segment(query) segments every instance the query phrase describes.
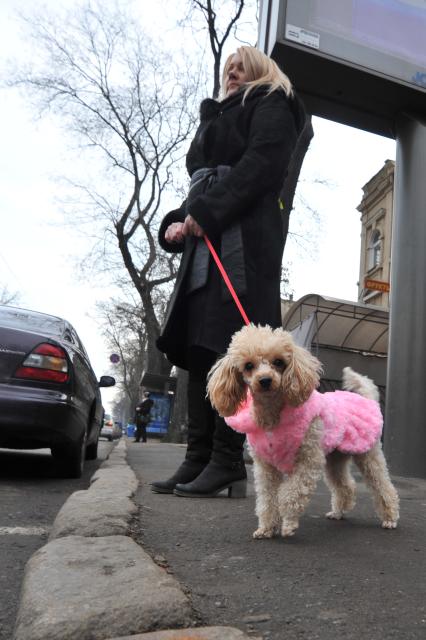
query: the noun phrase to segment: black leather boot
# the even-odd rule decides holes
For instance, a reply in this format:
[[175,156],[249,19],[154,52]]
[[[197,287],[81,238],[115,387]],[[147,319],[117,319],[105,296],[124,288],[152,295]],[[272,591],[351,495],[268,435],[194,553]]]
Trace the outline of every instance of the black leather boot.
[[188,483],[195,479],[203,470],[207,463],[205,462],[199,462],[185,459],[173,476],[168,479],[169,480],[152,482],[151,485],[151,491],[158,493],[163,493],[172,494],[177,483]]
[[228,497],[239,498],[246,497],[247,477],[245,466],[243,462],[236,462],[225,465],[211,460],[201,473],[191,482],[186,483],[177,483],[174,490],[175,495],[183,497],[188,497],[207,498],[214,497],[226,489],[228,492]]
[[206,398],[206,380],[207,372],[213,361],[214,354],[209,355],[207,365],[204,361],[206,349],[193,349],[191,353],[191,367],[189,371],[187,392],[188,396],[188,429],[186,458],[174,475],[167,480],[151,483],[151,490],[158,493],[173,493],[176,484],[180,483],[185,484],[194,480],[202,471],[209,461],[212,453],[213,433],[215,426],[215,415],[210,403]]

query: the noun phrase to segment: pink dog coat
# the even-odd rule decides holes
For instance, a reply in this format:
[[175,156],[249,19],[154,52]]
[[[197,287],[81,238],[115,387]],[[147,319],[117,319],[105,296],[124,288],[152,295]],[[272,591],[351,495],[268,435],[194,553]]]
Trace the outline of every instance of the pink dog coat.
[[256,426],[252,414],[252,399],[251,394],[238,413],[225,419],[226,423],[237,431],[247,434],[249,444],[256,455],[282,472],[288,473],[292,470],[297,452],[313,419],[319,416],[324,424],[322,443],[325,454],[337,449],[343,453],[356,454],[367,452],[381,436],[383,420],[379,404],[358,394],[346,391],[340,391],[321,393],[314,391],[305,403],[298,407],[285,406],[281,412],[279,424],[269,431]]

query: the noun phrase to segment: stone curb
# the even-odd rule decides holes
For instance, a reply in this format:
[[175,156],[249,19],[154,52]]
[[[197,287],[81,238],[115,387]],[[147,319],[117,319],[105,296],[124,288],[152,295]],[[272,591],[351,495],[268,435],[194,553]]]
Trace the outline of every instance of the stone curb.
[[27,563],[15,631],[14,640],[102,640],[125,633],[129,635],[162,628],[173,628],[192,625],[192,612],[189,601],[174,578],[154,563],[151,559],[131,538],[124,536],[114,536],[91,538],[76,536],[69,536],[53,540],[37,551]]
[[130,522],[132,517],[137,510],[136,506],[130,499],[137,489],[138,481],[133,471],[128,465],[126,459],[125,441],[120,441],[112,451],[109,458],[93,476],[89,489],[75,492],[69,497],[55,518],[49,537],[49,541],[62,537],[73,535],[92,537],[98,537],[114,535],[127,535]]
[[130,498],[136,490],[139,482],[126,460],[126,444],[123,439],[113,449],[108,459],[93,476],[89,489],[73,493],[63,506],[54,522],[48,543],[31,557],[26,565],[14,635],[14,640],[105,640],[114,635],[133,634],[164,628],[184,627],[193,624],[191,607],[178,582],[163,569],[157,566],[146,552],[128,536],[115,534],[127,534],[132,516],[138,509]]
[[139,640],[244,640],[249,637],[237,629],[226,627],[190,627],[195,624],[190,603],[177,581],[162,568],[156,565],[149,555],[128,536],[131,519],[138,508],[131,499],[138,486],[138,480],[126,460],[126,443],[123,438],[111,452],[109,457],[94,474],[87,490],[74,492],[64,504],[54,521],[47,544],[36,552],[27,563],[22,586],[20,602],[13,640]]

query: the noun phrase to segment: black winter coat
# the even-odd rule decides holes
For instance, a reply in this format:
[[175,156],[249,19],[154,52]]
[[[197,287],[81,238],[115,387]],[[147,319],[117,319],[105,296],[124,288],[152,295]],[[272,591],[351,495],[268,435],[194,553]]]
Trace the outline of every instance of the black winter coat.
[[187,199],[180,208],[166,215],[160,227],[159,244],[168,252],[183,252],[175,287],[157,346],[178,367],[187,368],[188,347],[192,345],[203,346],[219,354],[225,352],[231,337],[244,322],[212,259],[198,260],[198,255],[206,248],[203,238],[189,237],[181,244],[168,244],[163,236],[171,222],[183,222],[187,214],[191,215],[205,231],[222,260],[232,283],[251,322],[281,327],[280,288],[281,264],[286,232],[279,204],[279,194],[297,138],[305,123],[304,109],[297,97],[287,97],[281,89],[267,95],[267,87],[260,87],[250,93],[242,105],[243,90],[220,102],[207,98],[200,106],[200,124],[187,155],[187,167],[190,177],[198,169],[226,165],[231,167],[224,177],[204,191]]
[[151,409],[154,403],[151,398],[146,398],[136,406],[135,413],[134,421],[137,426],[144,423],[149,423],[150,419],[150,415]]

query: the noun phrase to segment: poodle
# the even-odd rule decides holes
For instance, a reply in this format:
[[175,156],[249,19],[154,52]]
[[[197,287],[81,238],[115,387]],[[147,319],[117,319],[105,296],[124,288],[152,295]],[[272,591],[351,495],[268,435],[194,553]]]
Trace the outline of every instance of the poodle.
[[343,371],[343,391],[320,393],[316,391],[322,370],[320,361],[307,350],[295,344],[291,334],[283,330],[250,324],[234,334],[226,354],[218,360],[209,373],[207,391],[211,403],[233,429],[246,433],[253,459],[258,525],[253,538],[269,538],[278,533],[284,537],[293,536],[299,525],[299,518],[305,509],[324,470],[326,482],[331,492],[331,511],[325,516],[339,521],[355,504],[355,483],[350,472],[351,459],[356,464],[375,499],[376,510],[385,529],[396,529],[399,513],[399,497],[390,479],[380,440],[383,421],[378,401],[379,393],[373,381],[347,367]]

